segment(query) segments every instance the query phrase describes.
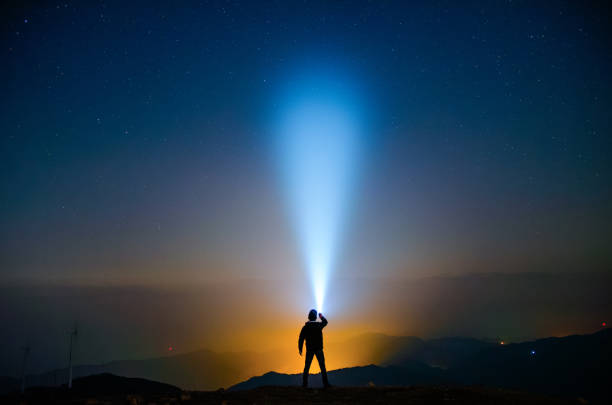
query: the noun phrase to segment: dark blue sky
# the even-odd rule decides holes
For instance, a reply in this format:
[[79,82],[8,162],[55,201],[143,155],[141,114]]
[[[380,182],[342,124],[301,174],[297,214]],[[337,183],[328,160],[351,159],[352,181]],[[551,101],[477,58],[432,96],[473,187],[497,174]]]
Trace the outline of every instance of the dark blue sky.
[[309,69],[353,83],[368,106],[368,149],[344,236],[337,274],[402,277],[480,271],[584,271],[609,269],[612,212],[611,59],[610,18],[604,6],[566,1],[537,6],[530,1],[452,2],[343,2],[306,1],[250,2],[221,1],[200,3],[116,2],[11,2],[2,6],[0,148],[1,187],[0,272],[3,279],[140,282],[238,277],[291,277],[300,263],[269,146],[271,113],[282,103],[282,89]]

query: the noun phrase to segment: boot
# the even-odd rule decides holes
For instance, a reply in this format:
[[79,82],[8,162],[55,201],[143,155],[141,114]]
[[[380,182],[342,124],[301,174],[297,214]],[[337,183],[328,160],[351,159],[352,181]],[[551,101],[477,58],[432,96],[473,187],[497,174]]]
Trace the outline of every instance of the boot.
[[327,374],[325,371],[321,373],[322,375],[323,384],[324,388],[329,388],[332,386],[329,383],[327,376]]

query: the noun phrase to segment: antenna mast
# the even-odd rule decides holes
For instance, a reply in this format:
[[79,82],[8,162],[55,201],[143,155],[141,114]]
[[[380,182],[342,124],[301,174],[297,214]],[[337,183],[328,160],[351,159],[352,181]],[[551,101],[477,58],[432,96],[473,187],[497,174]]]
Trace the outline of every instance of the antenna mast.
[[69,357],[69,367],[68,388],[71,389],[72,387],[72,375],[73,377],[72,368],[72,356],[73,340],[73,336],[75,340],[76,339],[78,332],[76,326],[73,331],[70,332],[70,336]]

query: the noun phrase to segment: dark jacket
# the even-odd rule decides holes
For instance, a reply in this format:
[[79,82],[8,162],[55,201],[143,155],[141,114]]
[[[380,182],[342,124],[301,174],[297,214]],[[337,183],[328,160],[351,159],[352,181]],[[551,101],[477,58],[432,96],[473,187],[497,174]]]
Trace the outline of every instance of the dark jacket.
[[323,341],[322,330],[329,322],[323,317],[321,317],[321,322],[311,321],[306,322],[301,331],[299,337],[298,346],[300,353],[302,350],[304,340],[306,340],[306,348],[307,352],[321,350],[323,349]]

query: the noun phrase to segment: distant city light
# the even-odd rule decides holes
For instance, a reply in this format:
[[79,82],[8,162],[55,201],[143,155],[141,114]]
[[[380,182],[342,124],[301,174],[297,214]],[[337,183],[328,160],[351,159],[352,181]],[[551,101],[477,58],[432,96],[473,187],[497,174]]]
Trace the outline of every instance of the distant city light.
[[536,351],[535,350],[531,350],[530,354],[533,355],[537,354],[536,353]]
[[500,341],[500,345],[504,345],[505,344],[504,341]]

